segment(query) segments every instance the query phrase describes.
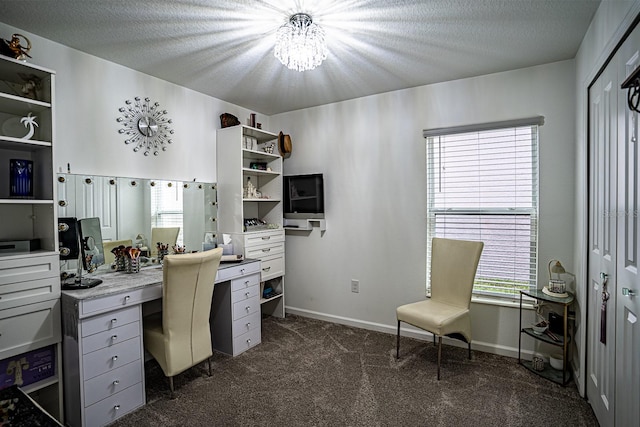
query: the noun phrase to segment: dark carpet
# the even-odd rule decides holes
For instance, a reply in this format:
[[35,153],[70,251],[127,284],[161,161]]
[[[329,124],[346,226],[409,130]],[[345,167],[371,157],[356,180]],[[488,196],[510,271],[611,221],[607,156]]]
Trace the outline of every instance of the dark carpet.
[[598,426],[589,404],[578,393],[573,383],[563,387],[531,373],[511,358],[473,351],[471,360],[467,359],[467,349],[444,345],[440,381],[436,380],[436,348],[432,343],[402,337],[400,360],[395,359],[396,337],[391,335],[290,315],[286,319],[264,318],[262,326],[262,343],[235,358],[214,353],[212,377],[208,377],[206,362],[175,377],[176,399],[170,399],[167,380],[154,360],[146,363],[147,405],[115,422],[113,427],[140,426],[507,426]]

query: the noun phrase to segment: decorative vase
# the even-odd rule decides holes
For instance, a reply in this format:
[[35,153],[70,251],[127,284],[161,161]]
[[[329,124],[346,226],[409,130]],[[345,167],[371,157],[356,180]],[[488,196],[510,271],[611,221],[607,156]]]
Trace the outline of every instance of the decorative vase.
[[33,198],[33,163],[31,160],[15,159],[10,159],[10,197],[21,198]]

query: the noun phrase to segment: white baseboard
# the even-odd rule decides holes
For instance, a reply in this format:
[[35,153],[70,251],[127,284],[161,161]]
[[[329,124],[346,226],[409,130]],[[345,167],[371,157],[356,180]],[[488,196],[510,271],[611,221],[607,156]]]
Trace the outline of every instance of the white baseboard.
[[[393,326],[334,315],[303,309],[287,306],[285,309],[286,313],[354,327],[369,330],[397,335],[397,326]],[[471,345],[472,350],[475,350],[508,357],[517,358],[519,353],[517,348],[498,345],[495,344],[472,340]],[[401,336],[404,336],[426,341],[433,341],[433,335],[425,331],[410,326],[403,323],[401,327]],[[457,346],[463,348],[467,348],[466,344],[460,340],[450,339],[445,337],[443,341],[448,345]],[[525,358],[530,359],[532,355],[532,351],[523,350],[521,355]]]

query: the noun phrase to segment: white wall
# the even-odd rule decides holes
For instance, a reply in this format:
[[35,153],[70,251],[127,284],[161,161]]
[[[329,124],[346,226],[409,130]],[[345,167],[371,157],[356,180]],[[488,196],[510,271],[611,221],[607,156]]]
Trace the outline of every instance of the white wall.
[[[0,34],[6,36],[16,32],[26,35],[32,43],[30,62],[56,71],[56,139],[54,147],[55,172],[66,172],[68,162],[73,173],[179,180],[194,180],[212,182],[216,180],[216,131],[220,126],[220,114],[227,111],[244,121],[251,111],[98,58],[53,42],[27,32],[0,23]],[[124,137],[118,133],[119,125],[115,119],[120,116],[118,109],[135,96],[148,97],[168,111],[168,117],[173,120],[174,143],[158,155],[145,157],[142,152],[133,152],[132,147],[124,144]],[[259,114],[258,118],[268,129],[268,118]]]
[[588,87],[605,63],[607,58],[621,39],[635,17],[640,11],[640,1],[607,0],[602,2],[583,40],[576,58],[576,159],[576,200],[575,245],[576,249],[574,258],[576,281],[584,285],[577,288],[576,332],[575,341],[578,351],[578,360],[574,359],[574,371],[580,393],[584,396],[586,384],[585,374],[586,350],[586,311],[579,308],[587,305],[587,272],[588,240],[587,205],[588,177],[587,173],[588,157],[588,104]]
[[[547,263],[552,258],[560,259],[570,271],[573,260],[575,121],[574,61],[565,61],[541,66],[398,91],[272,116],[271,125],[292,135],[293,153],[284,163],[285,173],[323,172],[325,176],[327,230],[323,235],[316,229],[309,235],[299,232],[286,234],[286,305],[289,311],[390,332],[396,329],[395,307],[424,298],[426,274],[426,212],[425,144],[421,130],[544,115],[545,123],[540,129],[540,179],[539,278],[542,284],[548,280]],[[474,348],[517,356],[518,336],[518,310],[513,307],[472,304]],[[350,279],[360,279],[360,293],[350,292]]]

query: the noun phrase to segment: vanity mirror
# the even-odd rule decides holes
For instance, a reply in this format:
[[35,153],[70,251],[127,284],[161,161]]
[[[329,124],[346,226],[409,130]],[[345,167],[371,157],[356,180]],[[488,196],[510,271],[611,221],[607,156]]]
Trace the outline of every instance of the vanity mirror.
[[157,243],[152,241],[152,229],[176,227],[180,228],[175,244],[185,247],[187,252],[194,251],[201,251],[205,233],[216,240],[217,230],[217,192],[215,183],[190,182],[74,174],[58,174],[57,179],[58,216],[79,218],[96,217],[100,219],[102,236],[106,249],[119,241],[130,242],[132,246],[147,247],[151,253]]

